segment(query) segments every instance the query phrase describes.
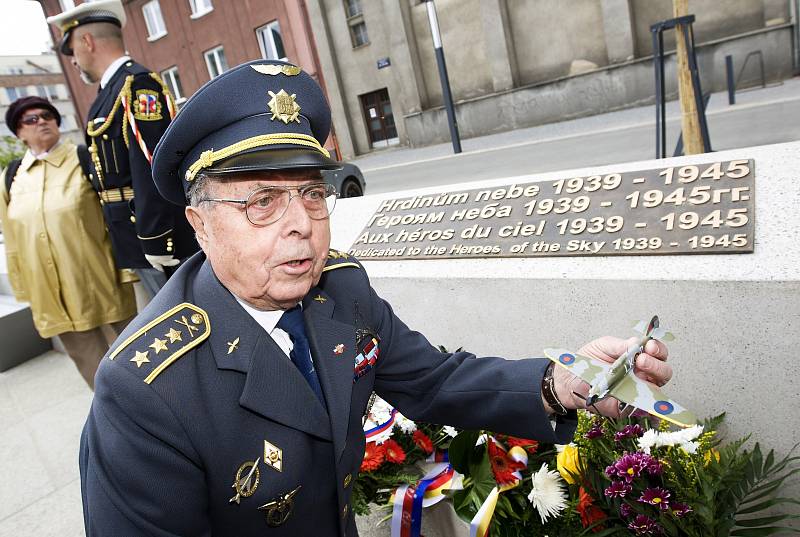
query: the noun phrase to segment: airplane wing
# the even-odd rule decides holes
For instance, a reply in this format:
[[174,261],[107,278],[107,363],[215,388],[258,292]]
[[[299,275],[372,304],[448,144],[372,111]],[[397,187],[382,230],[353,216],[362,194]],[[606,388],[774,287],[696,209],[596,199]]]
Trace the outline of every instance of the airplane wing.
[[603,378],[610,368],[612,364],[608,363],[585,356],[563,349],[548,348],[544,350],[546,356],[555,363],[565,368],[592,386],[593,386]]
[[611,396],[630,405],[647,412],[659,418],[682,427],[689,427],[697,424],[696,415],[669,398],[655,386],[629,373],[609,392]]

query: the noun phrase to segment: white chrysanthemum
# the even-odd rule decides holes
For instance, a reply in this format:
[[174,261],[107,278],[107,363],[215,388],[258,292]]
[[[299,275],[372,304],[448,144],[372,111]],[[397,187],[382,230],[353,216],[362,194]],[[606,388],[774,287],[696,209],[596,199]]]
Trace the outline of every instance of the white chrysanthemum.
[[414,434],[412,433],[418,429],[415,422],[407,418],[398,412],[395,417],[395,424],[401,429],[403,433],[408,434]]
[[695,454],[700,445],[693,441],[702,434],[704,426],[700,425],[696,425],[691,427],[677,431],[669,432],[660,432],[650,429],[643,434],[638,440],[638,444],[641,450],[649,454],[652,448],[666,446],[677,446],[690,454]]
[[543,463],[541,468],[537,472],[532,475],[532,489],[528,497],[529,500],[539,513],[543,524],[546,523],[548,518],[557,516],[567,505],[567,499],[563,484],[558,472],[548,469],[547,463]]
[[451,437],[455,437],[457,434],[457,430],[453,427],[448,425],[444,425],[443,428],[444,433]]

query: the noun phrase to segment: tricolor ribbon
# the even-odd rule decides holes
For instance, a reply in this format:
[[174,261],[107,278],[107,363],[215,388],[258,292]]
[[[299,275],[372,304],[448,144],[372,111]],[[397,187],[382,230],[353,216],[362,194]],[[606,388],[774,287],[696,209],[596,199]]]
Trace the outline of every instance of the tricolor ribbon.
[[385,422],[379,423],[374,427],[370,429],[363,431],[366,437],[366,441],[369,442],[376,436],[392,428],[395,422],[395,418],[397,413],[397,409],[392,409],[389,417]]
[[[470,537],[485,537],[488,533],[489,529],[500,493],[514,488],[520,485],[522,478],[521,471],[514,471],[515,480],[507,484],[495,486],[479,509],[477,513],[470,523]],[[508,451],[508,455],[514,460],[523,463],[526,467],[528,463],[528,457],[526,452],[522,447],[514,446]],[[491,439],[488,441],[495,441]]]
[[441,501],[444,497],[443,490],[454,488],[460,488],[461,476],[447,463],[436,464],[416,485],[403,485],[397,488],[392,496],[393,510],[391,525],[391,537],[419,537],[421,532],[422,510]]
[[449,458],[447,450],[443,450],[436,447],[433,452],[427,457],[425,462],[434,463],[449,462]]

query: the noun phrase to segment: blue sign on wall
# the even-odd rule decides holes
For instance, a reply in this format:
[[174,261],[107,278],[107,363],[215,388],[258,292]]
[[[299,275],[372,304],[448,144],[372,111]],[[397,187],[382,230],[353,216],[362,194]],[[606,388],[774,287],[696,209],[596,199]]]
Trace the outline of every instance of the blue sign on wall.
[[387,67],[391,65],[389,56],[378,60],[377,61],[377,68],[380,69]]

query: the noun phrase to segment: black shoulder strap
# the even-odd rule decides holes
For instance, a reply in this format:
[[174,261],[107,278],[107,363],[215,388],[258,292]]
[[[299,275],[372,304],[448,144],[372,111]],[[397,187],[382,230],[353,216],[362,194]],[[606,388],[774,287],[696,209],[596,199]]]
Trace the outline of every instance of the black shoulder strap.
[[11,185],[14,179],[19,167],[21,163],[21,159],[13,159],[9,164],[6,170],[5,179],[5,184],[6,192],[10,195],[10,191]]
[[77,153],[81,169],[82,169],[83,173],[87,180],[94,185],[92,178],[94,177],[93,172],[93,167],[92,163],[91,156],[86,145],[81,144],[77,146]]

